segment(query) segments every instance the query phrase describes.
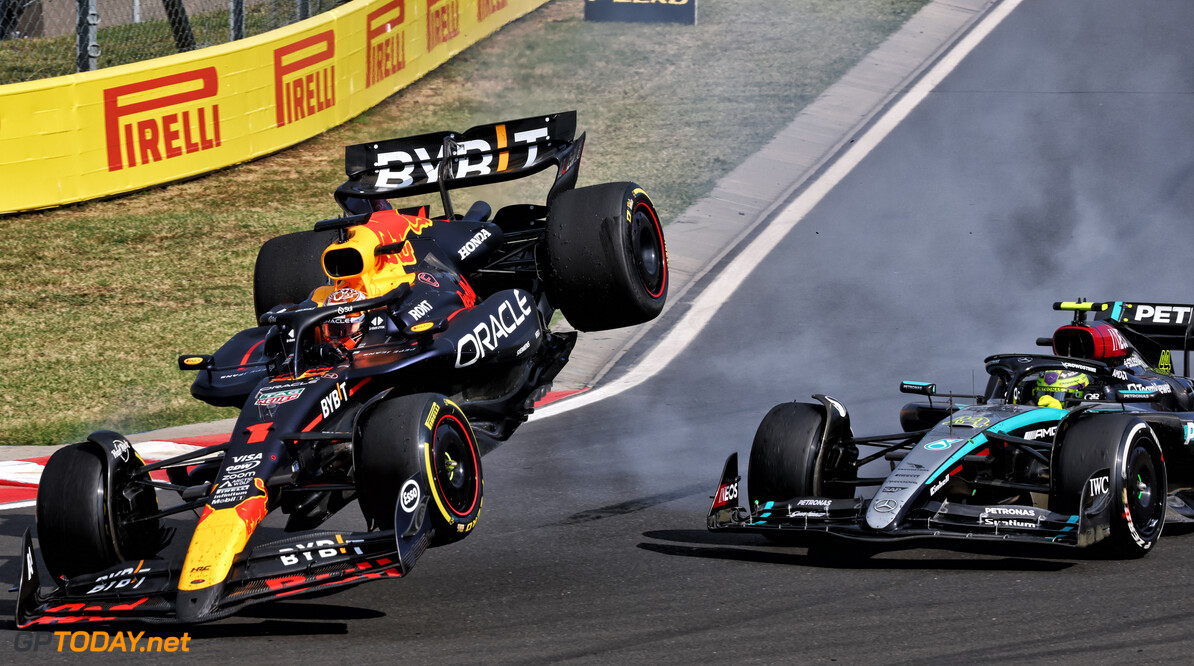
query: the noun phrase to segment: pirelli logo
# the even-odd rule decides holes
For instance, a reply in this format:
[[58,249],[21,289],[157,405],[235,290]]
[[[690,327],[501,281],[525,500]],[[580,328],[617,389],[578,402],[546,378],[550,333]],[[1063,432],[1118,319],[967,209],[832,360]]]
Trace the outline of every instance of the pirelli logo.
[[430,51],[460,34],[460,17],[459,0],[428,0],[427,5],[428,10],[427,25],[427,50]]
[[216,148],[221,145],[219,107],[214,100],[218,93],[218,75],[214,66],[105,89],[103,93],[104,117],[108,166],[110,172],[178,157]]
[[486,20],[491,15],[507,8],[508,0],[478,0],[477,9],[477,18],[478,22]]
[[406,19],[405,0],[394,0],[367,14],[366,25],[366,54],[367,58],[366,77],[366,88],[370,87],[403,70],[406,64],[405,33],[401,28]]
[[282,127],[335,106],[335,37],[332,29],[278,48],[274,52],[274,67],[276,106],[276,127]]

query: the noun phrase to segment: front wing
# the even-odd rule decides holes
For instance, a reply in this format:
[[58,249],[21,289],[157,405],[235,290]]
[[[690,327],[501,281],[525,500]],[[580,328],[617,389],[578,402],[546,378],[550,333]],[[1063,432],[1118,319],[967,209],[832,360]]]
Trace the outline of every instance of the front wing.
[[984,541],[1041,543],[1068,546],[1088,546],[1106,535],[1108,521],[1106,511],[1093,515],[1066,515],[1035,507],[999,505],[987,506],[931,501],[912,511],[891,530],[877,530],[867,527],[865,517],[871,501],[859,498],[841,499],[807,497],[761,503],[748,510],[738,504],[737,453],[729,457],[707,518],[707,526],[710,531],[731,531],[814,538],[822,536],[856,541],[885,542],[916,540],[954,539]]
[[21,557],[22,566],[18,592],[16,623],[19,628],[47,625],[136,621],[157,624],[203,622],[226,617],[253,603],[350,586],[374,580],[398,578],[409,573],[431,540],[431,522],[426,519],[428,497],[425,492],[418,507],[412,513],[396,510],[395,530],[353,533],[320,532],[295,535],[248,549],[238,556],[221,587],[212,611],[195,617],[193,613],[179,613],[178,600],[182,562],[163,559],[130,561],[94,574],[87,574],[56,582],[55,588],[43,593],[30,529],[25,532]]

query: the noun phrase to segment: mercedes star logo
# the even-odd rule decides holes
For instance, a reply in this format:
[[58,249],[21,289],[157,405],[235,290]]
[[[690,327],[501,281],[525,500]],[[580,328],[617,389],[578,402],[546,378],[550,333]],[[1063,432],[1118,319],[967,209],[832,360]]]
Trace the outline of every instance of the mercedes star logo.
[[875,502],[874,507],[876,511],[885,513],[894,511],[897,505],[896,501],[892,499],[882,499]]

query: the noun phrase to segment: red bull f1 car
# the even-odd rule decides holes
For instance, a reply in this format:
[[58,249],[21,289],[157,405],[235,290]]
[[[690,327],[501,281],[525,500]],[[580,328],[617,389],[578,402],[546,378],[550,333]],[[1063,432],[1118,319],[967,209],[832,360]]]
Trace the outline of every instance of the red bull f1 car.
[[[642,323],[658,315],[666,299],[668,271],[661,226],[651,200],[639,186],[626,182],[575,188],[584,137],[575,138],[576,113],[571,112],[347,147],[347,182],[334,193],[344,215],[265,242],[257,257],[253,287],[258,325],[238,333],[214,354],[180,356],[179,368],[198,372],[190,391],[200,400],[241,410],[228,443],[147,465],[121,434],[103,431],[56,452],[46,464],[37,497],[36,526],[41,558],[52,579],[43,590],[31,534],[25,534],[16,618],[19,627],[128,620],[191,623],[224,617],[251,603],[407,575],[426,548],[463,539],[475,529],[483,503],[482,454],[504,442],[525,419],[570,356],[577,333],[552,331],[547,324],[559,309],[577,330],[600,330]],[[514,204],[497,209],[475,200],[464,214],[455,213],[450,191],[528,176],[553,166],[558,170],[544,204]],[[366,520],[358,532],[319,530],[328,518],[355,500]],[[271,511],[285,515],[285,529],[273,540],[253,539]],[[395,209],[390,199],[437,195],[444,211],[432,216],[427,204]],[[193,533],[166,524],[170,515],[197,514]]]
[[[989,380],[983,395],[936,397],[933,383],[903,382],[900,390],[928,398],[903,407],[899,434],[858,437],[853,433],[847,408],[834,398],[816,394],[814,403],[789,402],[773,407],[760,424],[751,448],[747,484],[749,507],[740,506],[737,453],[728,458],[707,521],[709,530],[757,532],[781,543],[809,543],[811,539],[874,542],[925,539],[1017,541],[1079,547],[1099,546],[1123,557],[1142,557],[1156,545],[1166,520],[1187,522],[1194,518],[1194,494],[1190,490],[1194,459],[1194,382],[1173,372],[1173,351],[1183,351],[1187,376],[1193,324],[1191,305],[1080,301],[1054,304],[1054,309],[1074,312],[1073,320],[1037,344],[1052,347],[1053,355],[1001,354],[985,359]],[[863,465],[890,463],[889,473],[865,478],[859,473]],[[876,488],[868,499],[862,489]]]

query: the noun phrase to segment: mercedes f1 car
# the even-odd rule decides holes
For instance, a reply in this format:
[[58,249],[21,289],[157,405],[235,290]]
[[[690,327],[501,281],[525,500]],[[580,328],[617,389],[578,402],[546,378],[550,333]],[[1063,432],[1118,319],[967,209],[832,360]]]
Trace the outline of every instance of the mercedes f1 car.
[[[1194,466],[1194,381],[1172,373],[1172,351],[1183,350],[1188,375],[1193,305],[1080,302],[1054,303],[1054,309],[1074,312],[1073,320],[1037,343],[1051,348],[1055,355],[1001,354],[985,359],[989,380],[983,395],[936,397],[933,383],[903,382],[900,390],[928,398],[905,406],[899,415],[903,433],[856,438],[845,405],[829,396],[815,394],[816,403],[789,402],[773,407],[760,424],[750,452],[748,479],[749,508],[740,507],[737,453],[728,458],[707,521],[709,530],[759,532],[780,543],[810,543],[810,539],[885,542],[914,539],[960,539],[1035,542],[1077,547],[1099,546],[1126,558],[1146,555],[1156,544],[1166,520],[1187,522],[1194,518]],[[865,464],[881,465],[890,460],[890,473],[868,478],[859,474]],[[855,495],[865,487],[878,488],[868,500]]]
[[[191,623],[227,616],[250,603],[406,575],[427,547],[455,542],[474,531],[483,502],[481,455],[506,440],[527,417],[569,358],[577,333],[549,330],[552,314],[560,309],[577,330],[601,330],[646,322],[661,312],[669,279],[662,230],[654,206],[642,188],[627,182],[575,188],[584,135],[574,139],[576,115],[571,112],[347,147],[347,182],[334,193],[345,214],[264,243],[255,262],[254,295],[259,325],[237,334],[214,354],[179,357],[179,368],[198,372],[190,392],[211,405],[241,407],[230,442],[147,465],[118,433],[103,431],[56,452],[46,464],[37,498],[36,523],[40,552],[54,585],[42,591],[30,532],[25,535],[17,610],[18,626],[126,620]],[[544,204],[514,204],[497,209],[476,200],[463,215],[455,213],[449,191],[531,175],[554,165],[558,170]],[[367,523],[355,532],[317,531],[320,525],[355,499]],[[262,520],[273,510],[286,516],[283,536],[264,544],[253,539]],[[199,519],[185,545],[163,519],[192,511]],[[444,213],[432,217],[426,205],[395,209],[389,199],[437,195]]]

